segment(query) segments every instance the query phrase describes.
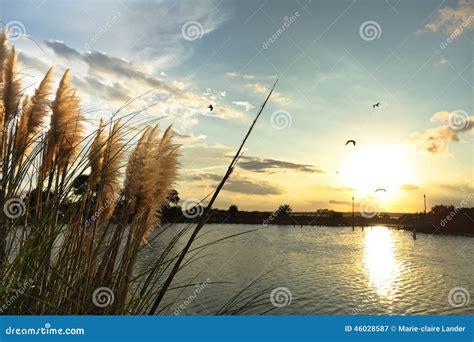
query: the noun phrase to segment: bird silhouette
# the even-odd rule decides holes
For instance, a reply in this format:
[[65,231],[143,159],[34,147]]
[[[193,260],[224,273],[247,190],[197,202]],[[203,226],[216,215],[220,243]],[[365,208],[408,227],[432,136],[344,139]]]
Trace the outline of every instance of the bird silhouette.
[[211,103],[207,108],[212,112],[214,108]]
[[348,140],[345,145],[345,146],[349,144],[350,143],[352,143],[355,147],[356,145],[356,141],[354,140]]
[[378,102],[375,104],[373,104],[373,108],[374,108],[378,107],[382,104]]
[[379,188],[374,191],[377,192],[381,191],[386,192],[386,189],[382,188]]

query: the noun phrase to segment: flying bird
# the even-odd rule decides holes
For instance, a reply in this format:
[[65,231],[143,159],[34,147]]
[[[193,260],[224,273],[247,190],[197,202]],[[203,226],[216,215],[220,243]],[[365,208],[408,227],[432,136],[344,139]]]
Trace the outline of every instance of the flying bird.
[[349,144],[350,143],[352,143],[355,147],[356,145],[356,141],[354,140],[348,140],[345,145],[345,146]]
[[381,191],[386,192],[386,189],[382,188],[379,188],[374,191],[377,192]]
[[378,102],[375,104],[373,104],[373,108],[374,108],[378,107],[382,104]]
[[207,108],[212,112],[214,108],[211,103]]

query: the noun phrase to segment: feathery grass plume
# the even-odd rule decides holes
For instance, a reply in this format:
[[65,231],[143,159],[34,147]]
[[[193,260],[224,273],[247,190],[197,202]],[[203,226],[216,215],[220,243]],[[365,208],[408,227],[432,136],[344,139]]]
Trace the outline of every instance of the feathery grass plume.
[[178,146],[172,143],[173,132],[170,125],[166,130],[158,144],[157,130],[152,130],[148,140],[149,146],[146,151],[146,155],[144,161],[143,171],[140,178],[140,192],[138,196],[138,211],[144,213],[148,213],[148,217],[144,218],[145,226],[142,237],[146,237],[160,222],[160,211],[175,180],[178,167],[177,159],[178,155]]
[[103,158],[103,163],[100,184],[101,182],[101,189],[98,202],[99,208],[103,208],[103,212],[101,218],[101,223],[107,222],[110,218],[116,205],[118,195],[120,188],[120,179],[122,175],[121,171],[122,165],[122,157],[124,152],[122,139],[121,138],[121,132],[122,124],[118,119],[114,124],[106,143]]
[[13,46],[7,55],[5,63],[3,67],[3,92],[4,118],[4,124],[5,126],[16,116],[18,112],[21,95],[21,82],[18,76],[17,70],[18,56],[16,49]]
[[104,160],[105,139],[104,136],[104,124],[102,119],[100,119],[99,126],[93,141],[90,148],[88,157],[91,170],[89,181],[92,188],[95,188],[98,183]]
[[50,103],[48,97],[51,91],[51,87],[54,73],[54,68],[50,68],[32,97],[24,103],[16,135],[15,152],[16,157],[19,158],[26,153],[30,144],[30,140],[39,132],[49,111]]
[[69,68],[64,74],[60,82],[55,99],[51,105],[52,112],[50,128],[48,135],[47,150],[43,167],[43,172],[48,172],[53,165],[60,167],[65,166],[73,161],[79,148],[79,144],[83,138],[83,117],[80,110],[79,99],[75,94],[75,90],[71,85],[71,79]]
[[157,130],[159,126],[157,124],[153,129],[149,127],[146,129],[140,138],[136,146],[130,155],[126,169],[124,184],[125,193],[129,200],[127,216],[131,216],[136,214],[137,208],[138,197],[141,181],[141,176],[145,162],[144,161],[148,144],[149,137],[152,132]]
[[3,31],[0,37],[0,84],[3,82],[3,72],[1,72],[3,70],[3,66],[8,54],[8,31],[4,30],[6,31]]
[[4,64],[8,54],[8,31],[4,30],[0,37],[0,151],[3,151],[3,144],[4,118],[4,114],[3,93],[4,93],[3,86],[3,70]]
[[[179,154],[179,145],[173,143],[172,139],[174,134],[170,125],[164,133],[156,154],[155,164],[154,185],[154,198],[152,211],[153,215],[158,215],[158,223],[161,218],[161,207],[166,203],[167,197],[176,179],[179,166],[178,160]],[[146,235],[148,235],[153,227],[153,220],[149,226]]]

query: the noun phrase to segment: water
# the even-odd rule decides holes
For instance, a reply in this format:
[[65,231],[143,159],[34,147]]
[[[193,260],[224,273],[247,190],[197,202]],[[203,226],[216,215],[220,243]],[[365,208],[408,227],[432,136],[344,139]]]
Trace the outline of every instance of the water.
[[[418,240],[413,240],[410,232],[383,227],[357,228],[353,232],[351,228],[272,226],[267,227],[243,225],[208,225],[202,231],[196,247],[229,235],[254,229],[258,230],[211,246],[202,251],[197,260],[188,267],[175,284],[190,283],[204,283],[200,288],[192,287],[181,293],[173,290],[173,296],[167,296],[168,303],[174,302],[167,314],[213,314],[231,298],[257,278],[262,277],[247,290],[248,294],[263,293],[262,307],[246,312],[252,315],[274,307],[270,314],[309,315],[441,315],[474,314],[473,296],[474,284],[473,270],[474,260],[474,238],[451,236],[438,236],[418,234]],[[166,237],[162,237],[147,253],[151,253],[165,243]],[[458,307],[451,305],[448,299],[451,290],[457,294],[450,297],[453,305],[468,304]],[[272,305],[271,292],[276,288],[274,295]]]

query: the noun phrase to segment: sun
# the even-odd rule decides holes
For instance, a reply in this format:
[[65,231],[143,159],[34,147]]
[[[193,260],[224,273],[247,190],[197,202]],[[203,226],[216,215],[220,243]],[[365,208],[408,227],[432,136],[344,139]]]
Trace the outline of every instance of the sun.
[[[353,149],[348,157],[341,166],[340,171],[345,186],[355,189],[354,195],[361,196],[377,196],[380,200],[389,199],[398,194],[402,184],[407,184],[413,182],[413,175],[410,163],[408,159],[408,149],[402,145],[375,145],[359,148],[358,146]],[[377,189],[385,189],[378,191],[376,192]]]

